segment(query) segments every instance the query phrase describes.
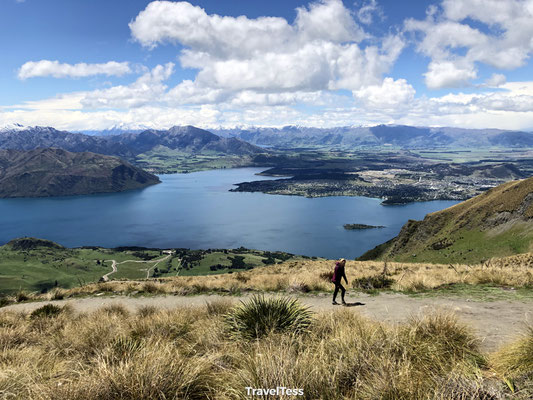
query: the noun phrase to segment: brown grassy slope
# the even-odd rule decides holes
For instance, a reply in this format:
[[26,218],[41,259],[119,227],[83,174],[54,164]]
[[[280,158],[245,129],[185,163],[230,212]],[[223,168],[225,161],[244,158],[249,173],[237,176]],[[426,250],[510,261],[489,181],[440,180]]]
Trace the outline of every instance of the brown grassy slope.
[[[407,323],[398,325],[381,324],[362,317],[350,310],[315,314],[308,334],[272,333],[255,341],[229,336],[224,316],[232,305],[224,302],[201,308],[179,308],[174,310],[142,309],[134,315],[119,306],[104,308],[90,314],[74,314],[65,308],[56,314],[31,315],[16,313],[0,313],[0,394],[3,398],[72,400],[91,399],[250,399],[245,387],[264,388],[286,387],[303,389],[303,399],[434,399],[501,399],[512,394],[503,379],[513,379],[515,394],[512,399],[530,399],[533,380],[521,371],[527,367],[528,352],[507,353],[506,363],[491,370],[491,357],[479,352],[479,342],[468,328],[457,322],[453,316],[439,314],[413,319]],[[524,339],[530,344],[531,336]]]
[[[36,299],[54,299],[60,297],[66,297],[95,294],[105,292],[121,293],[174,294],[182,295],[208,292],[235,293],[242,291],[303,292],[314,291],[329,291],[332,287],[330,280],[334,262],[326,260],[298,260],[272,266],[267,266],[232,274],[164,278],[135,281],[127,280],[91,284],[66,290],[58,289],[47,294],[32,296]],[[517,256],[492,260],[484,264],[471,265],[461,264],[446,265],[440,264],[388,262],[386,269],[388,278],[392,279],[391,289],[402,291],[419,291],[452,284],[467,284],[471,285],[484,284],[519,288],[524,287],[533,287],[533,254],[525,254]],[[346,272],[351,287],[360,278],[382,275],[385,263],[373,261],[362,262],[356,261],[347,261]]]
[[388,259],[402,261],[455,262],[476,262],[493,257],[506,256],[532,250],[533,236],[533,178],[523,180],[508,182],[473,198],[443,210],[429,214],[421,221],[410,220],[404,226],[398,236],[364,254],[360,260],[379,259]]

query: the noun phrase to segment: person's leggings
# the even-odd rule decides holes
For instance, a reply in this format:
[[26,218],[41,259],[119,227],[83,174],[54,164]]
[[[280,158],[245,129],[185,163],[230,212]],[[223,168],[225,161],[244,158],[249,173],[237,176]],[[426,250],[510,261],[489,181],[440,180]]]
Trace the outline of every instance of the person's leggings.
[[335,301],[338,293],[339,289],[341,290],[341,298],[344,303],[344,299],[346,290],[339,281],[339,283],[334,282],[335,286],[335,288],[333,296],[333,301]]

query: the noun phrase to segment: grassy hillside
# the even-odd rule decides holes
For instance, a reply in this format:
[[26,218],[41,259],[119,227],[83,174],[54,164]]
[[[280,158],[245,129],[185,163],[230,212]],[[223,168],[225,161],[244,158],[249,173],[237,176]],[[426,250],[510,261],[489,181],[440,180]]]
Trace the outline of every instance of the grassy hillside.
[[533,251],[533,178],[523,180],[508,182],[471,199],[441,211],[429,214],[421,221],[409,220],[397,237],[369,251],[359,258],[360,260],[383,259],[402,261],[445,263],[475,263],[495,257],[501,257]]
[[288,259],[299,258],[287,253],[258,251],[241,248],[232,250],[202,250],[174,249],[170,256],[158,249],[128,248],[105,249],[97,247],[67,248],[47,240],[31,238],[22,238],[13,240],[0,248],[0,293],[12,293],[20,290],[46,292],[54,288],[70,288],[99,281],[104,275],[112,271],[112,260],[117,261],[117,272],[109,275],[109,279],[139,279],[160,277],[220,274],[244,270],[259,266],[279,263]]
[[141,188],[161,182],[158,177],[126,162],[117,157],[109,156],[87,152],[75,153],[55,148],[40,148],[28,151],[10,150],[0,151],[0,198],[17,197],[37,197],[60,196],[115,192]]

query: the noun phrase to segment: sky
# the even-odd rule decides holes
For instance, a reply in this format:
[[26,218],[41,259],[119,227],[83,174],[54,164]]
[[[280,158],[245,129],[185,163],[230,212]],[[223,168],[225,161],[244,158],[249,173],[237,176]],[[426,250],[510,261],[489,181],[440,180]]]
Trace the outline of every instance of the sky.
[[242,0],[202,0],[185,2],[127,0],[0,0],[0,127],[13,124],[49,126],[66,130],[166,128],[176,125],[193,125],[205,128],[296,125],[322,127],[391,124],[533,130],[533,0],[414,0],[402,2],[396,0],[320,1],[272,0],[265,2]]

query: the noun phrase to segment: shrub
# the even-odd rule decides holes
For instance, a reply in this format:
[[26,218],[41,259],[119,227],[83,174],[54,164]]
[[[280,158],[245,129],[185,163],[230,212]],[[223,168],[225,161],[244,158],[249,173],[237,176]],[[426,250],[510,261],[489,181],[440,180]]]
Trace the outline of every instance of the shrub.
[[30,318],[48,317],[52,317],[56,316],[62,312],[63,310],[62,308],[52,304],[47,304],[37,309],[36,309],[30,314]]
[[383,274],[378,275],[370,276],[354,279],[352,283],[353,288],[367,290],[381,289],[390,288],[394,282],[394,280],[390,278]]
[[15,294],[16,302],[23,302],[29,300],[29,296],[23,291],[20,291]]
[[289,292],[296,293],[307,293],[311,291],[310,287],[306,283],[300,282],[294,282],[290,284],[288,288],[287,288]]
[[156,293],[160,292],[160,288],[155,283],[151,282],[145,282],[142,287],[142,291],[153,294]]
[[50,293],[50,300],[60,300],[64,299],[64,294],[63,290],[56,288],[54,288]]
[[333,271],[327,271],[329,272],[324,272],[319,275],[320,279],[321,279],[327,282],[331,282],[331,281],[333,277]]
[[311,322],[312,313],[307,307],[303,306],[295,299],[284,297],[267,298],[263,295],[255,295],[248,301],[233,309],[226,315],[225,320],[230,332],[237,336],[241,336],[247,339],[259,338],[272,332],[282,332],[290,330],[291,332],[300,333],[307,330]]

